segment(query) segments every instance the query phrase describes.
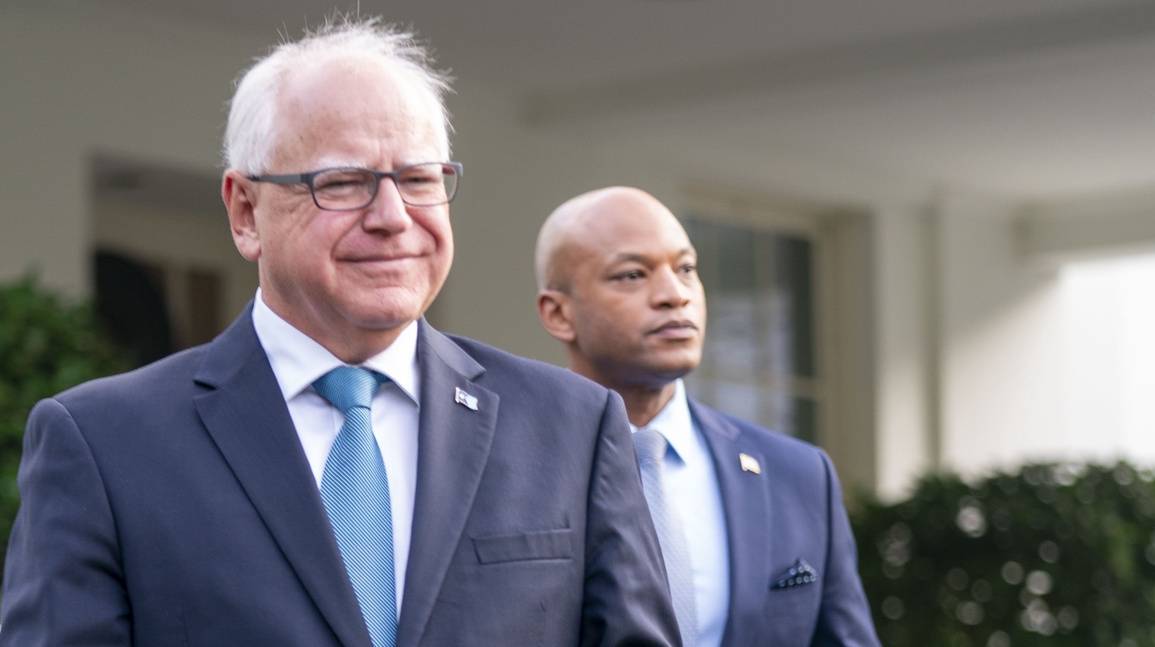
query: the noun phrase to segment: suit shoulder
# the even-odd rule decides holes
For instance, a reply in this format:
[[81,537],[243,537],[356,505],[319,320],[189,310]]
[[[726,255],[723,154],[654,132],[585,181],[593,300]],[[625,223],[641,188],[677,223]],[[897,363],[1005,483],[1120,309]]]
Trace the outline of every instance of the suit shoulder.
[[715,409],[695,401],[696,408],[707,411],[731,424],[744,434],[748,434],[759,442],[778,448],[788,448],[793,451],[799,451],[809,453],[822,452],[821,448],[807,441],[762,426]]
[[768,460],[797,468],[812,466],[824,471],[833,469],[831,461],[823,449],[808,442],[731,415],[695,401],[693,405],[699,414],[698,423],[706,426],[717,424],[728,425],[740,434],[743,443],[747,443],[761,451]]
[[696,408],[704,414],[698,423],[709,420],[716,424],[730,425],[738,432],[737,439],[738,446],[759,454],[766,472],[775,482],[781,494],[803,501],[824,501],[826,505],[841,507],[841,487],[835,466],[825,450],[810,443],[695,403]]
[[122,373],[95,379],[70,388],[53,397],[69,409],[97,405],[108,406],[114,403],[125,403],[163,399],[166,394],[171,394],[188,388],[203,356],[204,346],[199,346],[179,352],[142,367]]
[[517,389],[526,394],[555,393],[562,389],[570,398],[597,400],[602,403],[608,396],[606,388],[567,369],[544,362],[516,355],[470,338],[453,335],[446,335],[456,344],[487,370],[483,381],[488,387],[499,383],[506,390]]

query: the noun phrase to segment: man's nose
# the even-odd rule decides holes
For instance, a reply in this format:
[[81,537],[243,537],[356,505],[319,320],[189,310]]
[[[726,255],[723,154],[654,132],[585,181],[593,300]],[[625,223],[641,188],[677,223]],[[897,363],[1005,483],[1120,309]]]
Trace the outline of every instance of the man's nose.
[[362,222],[365,229],[384,231],[391,233],[403,231],[413,223],[408,210],[393,179],[388,176],[380,180],[376,196],[368,206]]
[[682,307],[689,303],[692,297],[692,291],[674,267],[666,266],[655,270],[653,276],[653,282],[652,301],[656,307]]

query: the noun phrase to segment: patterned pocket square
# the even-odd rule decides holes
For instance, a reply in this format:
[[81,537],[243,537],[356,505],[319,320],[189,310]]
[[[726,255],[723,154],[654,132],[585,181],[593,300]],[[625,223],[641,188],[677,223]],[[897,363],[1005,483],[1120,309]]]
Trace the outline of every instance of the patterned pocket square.
[[792,566],[775,581],[771,587],[773,589],[786,589],[813,583],[817,580],[817,572],[809,563],[802,559],[798,559]]

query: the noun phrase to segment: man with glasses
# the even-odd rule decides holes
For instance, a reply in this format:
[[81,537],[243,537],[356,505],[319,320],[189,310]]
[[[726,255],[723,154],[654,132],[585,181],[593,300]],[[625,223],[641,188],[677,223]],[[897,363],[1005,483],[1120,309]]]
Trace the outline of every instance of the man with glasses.
[[657,529],[684,645],[699,647],[877,647],[878,643],[856,568],[856,551],[833,465],[820,449],[718,412],[689,398],[681,379],[699,365],[706,326],[706,298],[697,273],[696,251],[675,216],[653,196],[634,188],[612,187],[581,195],[559,206],[542,226],[537,245],[538,314],[546,330],[565,345],[572,370],[619,392],[626,402],[646,495]]
[[130,373],[81,386],[39,403],[30,416],[19,480],[23,504],[12,535],[5,574],[0,645],[235,645],[254,646],[667,645],[679,643],[656,537],[645,507],[622,403],[615,394],[571,374],[439,333],[421,318],[447,277],[453,251],[448,205],[456,195],[463,166],[450,160],[443,94],[447,85],[409,35],[367,21],[326,26],[298,41],[281,45],[243,74],[233,97],[226,135],[222,192],[236,249],[258,267],[260,286],[250,307],[216,340]]

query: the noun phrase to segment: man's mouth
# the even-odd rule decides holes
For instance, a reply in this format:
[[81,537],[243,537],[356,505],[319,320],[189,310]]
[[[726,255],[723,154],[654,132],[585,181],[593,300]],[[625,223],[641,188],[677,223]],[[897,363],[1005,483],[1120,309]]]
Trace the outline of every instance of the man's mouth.
[[350,256],[340,259],[345,262],[353,263],[376,264],[384,264],[414,259],[418,257],[418,254],[400,253],[398,254],[378,254]]
[[688,320],[672,320],[664,323],[650,330],[647,334],[653,336],[665,339],[688,339],[697,335],[698,331],[698,327],[692,322]]

